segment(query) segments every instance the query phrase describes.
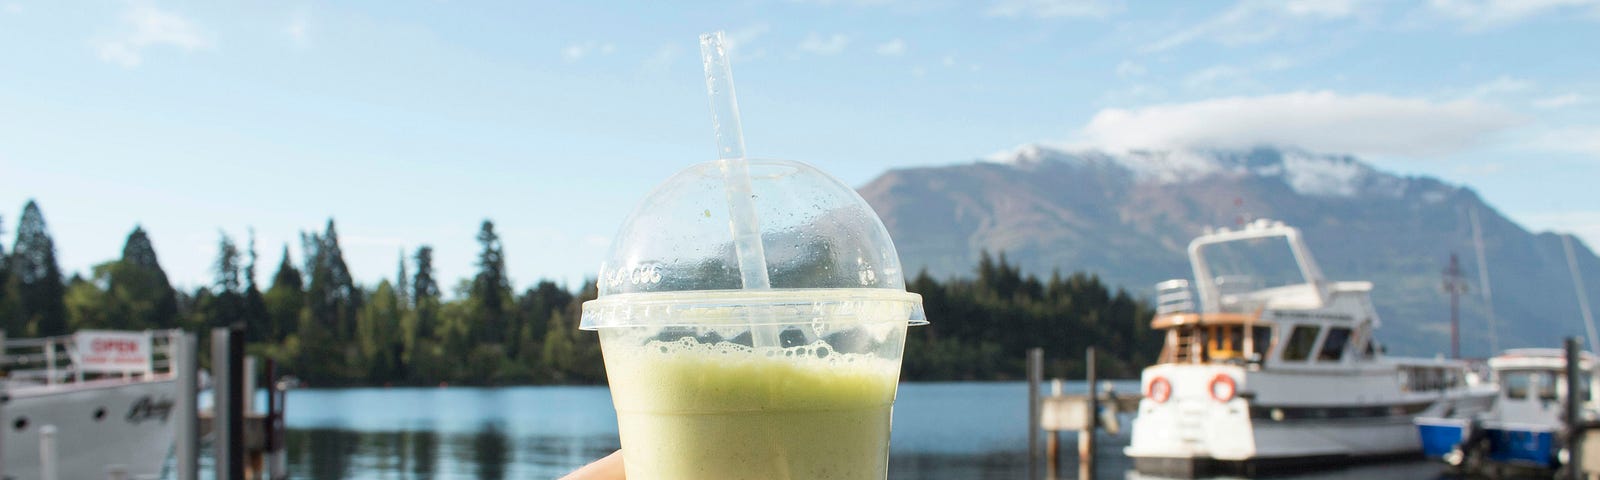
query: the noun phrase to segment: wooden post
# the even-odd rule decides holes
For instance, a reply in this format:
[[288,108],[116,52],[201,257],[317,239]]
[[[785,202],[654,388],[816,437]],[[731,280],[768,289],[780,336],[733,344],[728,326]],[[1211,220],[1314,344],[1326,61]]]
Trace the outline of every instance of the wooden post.
[[[1061,462],[1060,450],[1061,434],[1058,428],[1054,427],[1047,429],[1046,446],[1046,475],[1049,480],[1059,479]],[[1053,379],[1051,383],[1051,391],[1050,398],[1058,400],[1063,396],[1063,383],[1061,379]]]
[[1040,386],[1043,374],[1043,353],[1041,348],[1032,348],[1027,351],[1027,373],[1029,388],[1028,449],[1028,480],[1035,480],[1039,479],[1039,438],[1041,410],[1040,399]]
[[198,456],[199,452],[199,437],[197,395],[198,391],[197,372],[197,340],[194,334],[179,330],[175,332],[171,341],[175,347],[172,359],[175,364],[178,386],[177,411],[175,456],[177,480],[199,480]]
[[1569,479],[1583,479],[1583,463],[1582,448],[1580,448],[1582,423],[1580,386],[1582,381],[1580,366],[1580,345],[1577,337],[1568,337],[1565,341],[1565,378],[1567,383],[1564,420],[1566,425],[1568,461],[1565,469]]
[[1098,427],[1098,388],[1096,370],[1095,348],[1091,346],[1086,349],[1086,379],[1088,383],[1087,414],[1089,418],[1085,421],[1085,430],[1080,430],[1078,442],[1079,450],[1079,466],[1078,479],[1083,480],[1094,479],[1095,457],[1096,452],[1095,439],[1095,433]]
[[214,451],[215,480],[244,480],[244,436],[243,387],[245,383],[243,377],[243,338],[241,326],[212,329],[213,411]]

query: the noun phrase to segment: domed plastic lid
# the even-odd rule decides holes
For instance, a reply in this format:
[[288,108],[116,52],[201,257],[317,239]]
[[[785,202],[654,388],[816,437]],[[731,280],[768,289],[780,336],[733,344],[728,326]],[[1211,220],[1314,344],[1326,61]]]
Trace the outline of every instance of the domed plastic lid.
[[804,304],[826,317],[844,318],[866,311],[888,313],[914,324],[926,323],[919,295],[905,292],[904,272],[887,230],[871,207],[851,188],[818,169],[799,161],[747,160],[753,206],[765,255],[770,290],[743,290],[724,173],[727,161],[719,160],[695,165],[673,176],[650,193],[623,223],[600,270],[599,298],[584,305],[581,329],[624,326],[684,324],[682,311],[709,308],[726,313],[711,317],[767,318],[771,308],[785,309]]

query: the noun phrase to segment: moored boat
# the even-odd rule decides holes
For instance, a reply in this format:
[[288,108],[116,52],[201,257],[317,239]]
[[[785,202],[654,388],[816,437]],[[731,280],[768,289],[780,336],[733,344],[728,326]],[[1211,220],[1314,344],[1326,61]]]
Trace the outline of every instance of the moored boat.
[[[1501,386],[1492,408],[1484,412],[1422,417],[1415,422],[1428,456],[1442,459],[1453,467],[1468,471],[1491,471],[1509,468],[1551,472],[1563,467],[1560,452],[1567,444],[1563,437],[1567,392],[1565,351],[1551,348],[1511,349],[1489,360],[1488,364]],[[1596,356],[1585,353],[1580,357],[1579,366],[1583,401],[1578,410],[1583,417],[1579,421],[1591,421],[1600,415],[1600,404],[1590,395],[1597,387],[1592,372],[1596,364]]]
[[171,361],[172,342],[181,332],[163,330],[134,332],[82,331],[72,335],[25,339],[5,339],[0,364],[5,376],[0,381],[4,396],[0,403],[0,478],[24,480],[42,479],[46,461],[51,461],[55,479],[132,478],[157,478],[174,445],[175,402],[179,391],[177,377]]
[[1387,357],[1373,335],[1381,323],[1370,299],[1372,283],[1326,281],[1297,230],[1278,222],[1259,220],[1237,230],[1218,229],[1197,238],[1187,247],[1195,276],[1193,293],[1186,279],[1158,284],[1160,306],[1151,327],[1165,332],[1166,342],[1157,364],[1145,369],[1141,380],[1145,395],[1134,422],[1131,444],[1125,449],[1140,473],[1184,477],[1220,473],[1256,474],[1268,471],[1418,454],[1422,445],[1412,421],[1416,416],[1483,411],[1491,404],[1495,389],[1458,360]]

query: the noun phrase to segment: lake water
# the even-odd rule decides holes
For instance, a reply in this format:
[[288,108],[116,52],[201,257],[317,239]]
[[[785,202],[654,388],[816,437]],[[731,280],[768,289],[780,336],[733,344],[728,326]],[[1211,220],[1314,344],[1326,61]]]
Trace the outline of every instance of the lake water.
[[[289,460],[294,479],[552,479],[618,448],[614,413],[605,387],[547,387],[295,390],[288,395]],[[928,480],[1023,479],[1027,471],[1027,387],[1025,383],[915,383],[902,385],[894,412],[890,478]],[[1434,478],[1441,470],[1435,464],[1418,461],[1374,465],[1292,477],[1298,479]],[[1126,478],[1132,463],[1119,453],[1128,440],[1125,431],[1122,436],[1101,436],[1099,478]],[[1063,451],[1071,453],[1064,463],[1065,472],[1076,472],[1074,434],[1065,434]],[[1121,382],[1117,391],[1137,391],[1136,382]],[[1067,385],[1067,391],[1083,391],[1082,383]]]

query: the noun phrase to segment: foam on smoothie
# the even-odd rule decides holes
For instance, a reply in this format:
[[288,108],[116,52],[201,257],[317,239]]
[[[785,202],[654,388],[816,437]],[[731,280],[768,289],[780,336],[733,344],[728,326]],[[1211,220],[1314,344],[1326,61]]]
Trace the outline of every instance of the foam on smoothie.
[[[898,378],[899,362],[865,354],[839,354],[824,344],[785,348],[753,347],[724,342],[704,344],[688,338],[670,342],[604,342],[607,371],[626,452],[629,478],[717,480],[758,479],[882,479],[886,473],[891,410]],[[624,333],[602,330],[601,335]]]

